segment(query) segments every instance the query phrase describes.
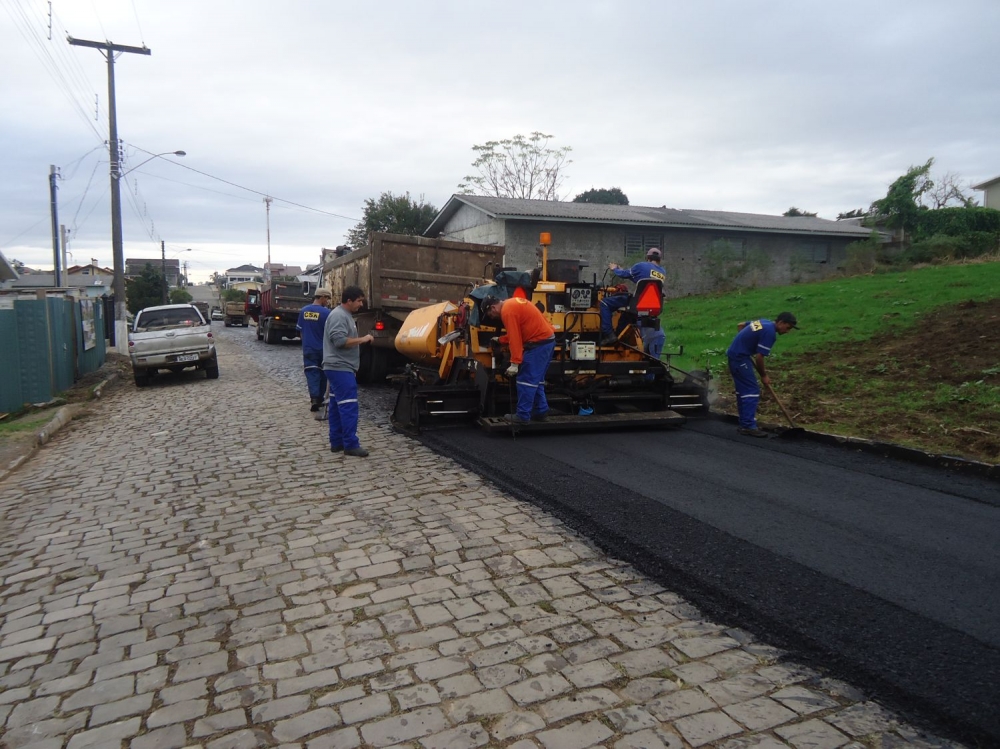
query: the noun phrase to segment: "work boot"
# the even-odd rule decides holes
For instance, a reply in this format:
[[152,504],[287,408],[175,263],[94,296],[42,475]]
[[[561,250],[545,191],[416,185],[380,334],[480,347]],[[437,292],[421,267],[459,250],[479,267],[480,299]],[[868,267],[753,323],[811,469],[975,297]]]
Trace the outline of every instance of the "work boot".
[[737,430],[739,434],[746,436],[759,437],[766,437],[767,433],[763,430],[757,427],[751,428],[743,428],[741,427]]
[[314,398],[310,398],[311,402],[310,411],[313,412],[317,412],[321,406],[322,402],[322,399]]
[[345,455],[357,457],[365,457],[369,456],[369,452],[365,449],[360,447],[356,447],[358,448],[345,449],[344,452]]
[[330,450],[331,450],[332,453],[337,453],[345,451],[343,446],[331,446]]
[[618,341],[618,336],[612,333],[613,334],[607,334],[603,336],[600,342],[601,346],[615,345]]
[[533,421],[543,422],[547,421],[548,417],[548,411],[545,412],[537,413],[531,416]]
[[524,425],[530,423],[530,420],[523,418],[517,414],[509,414],[505,414],[504,418],[507,422],[518,425]]

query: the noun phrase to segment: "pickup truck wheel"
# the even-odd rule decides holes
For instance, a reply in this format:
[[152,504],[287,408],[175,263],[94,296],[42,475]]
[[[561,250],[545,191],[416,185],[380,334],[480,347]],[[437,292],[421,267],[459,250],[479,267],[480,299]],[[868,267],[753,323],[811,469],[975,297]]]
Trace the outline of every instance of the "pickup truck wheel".
[[138,370],[134,370],[134,380],[137,388],[145,387],[150,382],[150,375],[144,370],[136,369]]
[[218,359],[216,354],[206,363],[205,370],[207,379],[218,379],[219,375]]

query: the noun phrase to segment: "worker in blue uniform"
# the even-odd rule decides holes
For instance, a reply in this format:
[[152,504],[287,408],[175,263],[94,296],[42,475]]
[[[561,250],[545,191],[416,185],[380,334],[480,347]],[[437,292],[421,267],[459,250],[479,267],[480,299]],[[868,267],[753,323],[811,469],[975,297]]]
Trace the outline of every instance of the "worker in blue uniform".
[[[649,249],[646,254],[646,261],[637,263],[627,269],[622,268],[616,263],[609,264],[609,269],[616,277],[630,280],[635,283],[647,278],[652,278],[665,284],[666,277],[664,270],[661,265],[662,253],[660,249],[655,247]],[[631,295],[626,292],[616,294],[607,295],[602,299],[600,307],[601,330],[602,334],[601,345],[608,345],[614,343],[618,337],[612,325],[612,319],[614,312],[629,305]],[[662,340],[659,348],[662,350]],[[655,356],[659,356],[659,350]]]
[[296,326],[301,334],[304,369],[311,403],[310,410],[315,413],[321,408],[324,399],[326,380],[323,371],[323,334],[332,299],[332,291],[319,287],[314,294],[313,303],[302,308],[299,315]]
[[781,312],[775,320],[759,319],[738,323],[738,332],[727,351],[730,372],[733,378],[738,401],[739,424],[738,434],[756,437],[765,437],[766,433],[757,427],[756,414],[761,392],[757,374],[765,385],[771,384],[765,365],[765,358],[769,356],[778,336],[797,328],[797,319],[791,312]]

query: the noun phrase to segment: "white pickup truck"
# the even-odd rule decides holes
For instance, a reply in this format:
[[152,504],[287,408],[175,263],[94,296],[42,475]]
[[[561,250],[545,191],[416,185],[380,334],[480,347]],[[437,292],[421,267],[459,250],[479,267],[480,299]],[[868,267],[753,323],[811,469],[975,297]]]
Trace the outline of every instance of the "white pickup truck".
[[191,304],[176,304],[143,308],[136,316],[129,337],[128,344],[136,386],[142,388],[159,369],[167,369],[176,373],[190,366],[204,370],[208,379],[218,379],[219,371],[215,343],[209,321],[205,320],[199,310]]

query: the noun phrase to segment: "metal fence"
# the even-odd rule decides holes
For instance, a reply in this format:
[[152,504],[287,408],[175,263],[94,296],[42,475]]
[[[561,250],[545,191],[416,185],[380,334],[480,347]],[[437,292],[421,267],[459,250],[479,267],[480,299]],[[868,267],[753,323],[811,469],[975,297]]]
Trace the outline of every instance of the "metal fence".
[[82,376],[100,368],[105,363],[105,310],[101,300],[78,300],[57,295],[45,298],[4,300],[0,312],[0,412],[19,411],[25,404],[46,402],[67,389]]

